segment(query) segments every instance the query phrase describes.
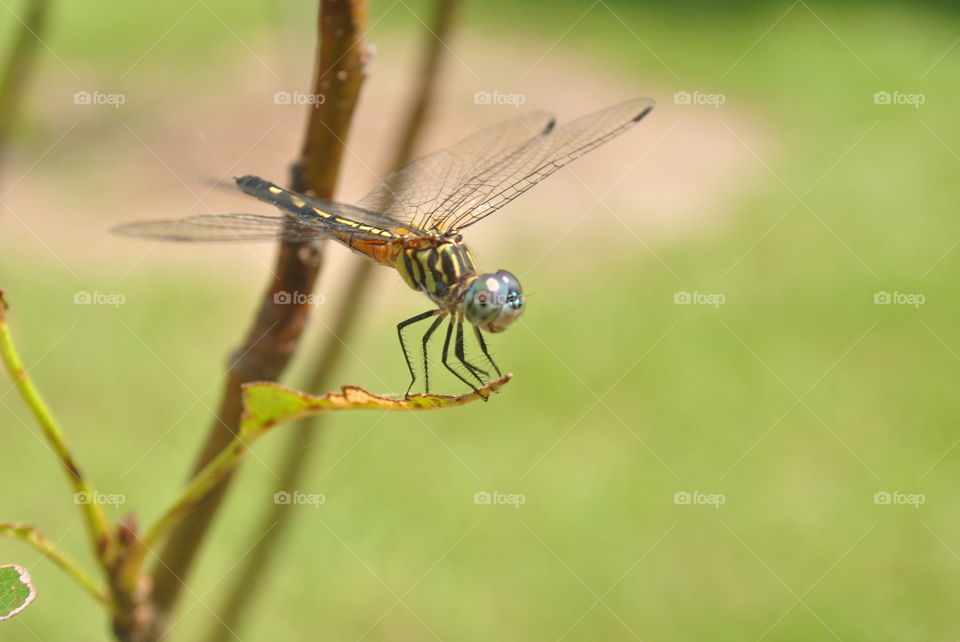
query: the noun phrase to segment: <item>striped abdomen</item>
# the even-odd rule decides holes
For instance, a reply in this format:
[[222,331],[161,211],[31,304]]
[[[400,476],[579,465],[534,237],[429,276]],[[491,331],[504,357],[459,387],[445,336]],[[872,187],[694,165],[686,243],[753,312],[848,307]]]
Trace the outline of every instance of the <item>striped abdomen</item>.
[[428,246],[421,243],[408,245],[399,252],[394,261],[394,266],[400,273],[404,280],[411,288],[423,292],[439,304],[455,304],[459,303],[460,287],[465,280],[475,275],[475,269],[472,257],[466,246],[455,242],[438,240]]

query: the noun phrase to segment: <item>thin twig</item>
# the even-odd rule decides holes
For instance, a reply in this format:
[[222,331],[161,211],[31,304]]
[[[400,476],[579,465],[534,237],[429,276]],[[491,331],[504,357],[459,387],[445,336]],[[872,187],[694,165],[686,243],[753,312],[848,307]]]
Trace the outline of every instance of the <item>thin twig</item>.
[[[245,557],[235,581],[208,639],[212,642],[227,642],[241,626],[241,618],[250,612],[250,603],[265,584],[261,579],[279,550],[278,545],[292,514],[284,505],[269,505],[263,513],[256,532],[262,534]],[[410,162],[434,100],[435,88],[446,44],[460,0],[436,0],[426,45],[416,79],[416,84],[390,167],[396,169]],[[351,293],[338,312],[329,332],[315,349],[310,362],[317,365],[301,387],[310,391],[324,390],[330,387],[333,373],[337,371],[371,286],[374,263],[365,260],[355,265],[345,290]],[[316,415],[297,424],[288,436],[278,487],[284,489],[298,489],[319,434],[324,415]]]
[[[349,125],[364,77],[367,54],[361,38],[366,21],[367,0],[321,0],[318,22],[319,39],[315,61],[314,93],[323,94],[325,99],[311,106],[307,135],[300,158],[295,165],[293,187],[299,191],[309,191],[326,199],[332,196],[339,172]],[[231,363],[219,412],[193,472],[199,472],[230,443],[238,429],[242,413],[241,384],[255,380],[276,380],[286,367],[295,352],[310,311],[310,303],[282,305],[275,302],[279,292],[311,292],[319,270],[321,254],[319,248],[303,243],[283,243],[280,248],[274,279],[264,294],[257,318],[237,358]],[[173,532],[154,569],[152,595],[154,639],[161,634],[184,584],[189,570],[229,484],[229,474],[217,484],[207,501],[185,517]]]
[[14,345],[6,318],[7,305],[0,289],[0,356],[18,391],[34,416],[48,445],[59,461],[74,492],[75,502],[79,505],[92,545],[95,557],[105,570],[109,568],[114,552],[113,540],[105,513],[96,499],[98,495],[94,488],[84,477],[71,452],[61,429],[27,374]]
[[97,600],[112,610],[113,604],[108,591],[89,576],[76,563],[32,526],[18,523],[0,523],[0,536],[16,539],[30,545],[48,559],[65,571]]
[[[255,442],[277,426],[307,416],[328,412],[351,410],[372,410],[402,412],[417,412],[456,407],[479,400],[498,390],[510,380],[511,375],[504,375],[473,391],[456,396],[430,394],[426,393],[400,398],[375,395],[355,386],[343,386],[341,391],[316,396],[267,382],[250,384],[245,387],[245,411],[242,427],[230,444],[190,480],[178,498],[146,533],[141,539],[143,552],[152,550],[161,540],[192,508],[204,502],[215,485],[235,468]],[[146,553],[140,553],[141,561]]]

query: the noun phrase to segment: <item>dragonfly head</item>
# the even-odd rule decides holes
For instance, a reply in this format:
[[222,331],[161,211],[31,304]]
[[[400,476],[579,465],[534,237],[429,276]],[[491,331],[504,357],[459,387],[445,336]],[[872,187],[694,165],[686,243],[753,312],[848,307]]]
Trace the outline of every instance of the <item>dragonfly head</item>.
[[501,270],[496,273],[479,274],[470,285],[463,299],[463,311],[468,321],[482,329],[492,333],[502,332],[523,313],[524,300],[521,287],[516,277],[506,270]]

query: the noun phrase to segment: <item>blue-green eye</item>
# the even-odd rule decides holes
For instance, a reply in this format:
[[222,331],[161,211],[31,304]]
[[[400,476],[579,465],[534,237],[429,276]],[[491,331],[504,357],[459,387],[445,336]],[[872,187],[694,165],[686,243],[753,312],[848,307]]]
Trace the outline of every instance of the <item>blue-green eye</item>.
[[478,275],[468,289],[463,300],[463,311],[468,321],[484,330],[493,333],[502,332],[518,318],[523,310],[523,298],[522,289],[517,279],[509,271],[501,270],[495,274],[487,273]]

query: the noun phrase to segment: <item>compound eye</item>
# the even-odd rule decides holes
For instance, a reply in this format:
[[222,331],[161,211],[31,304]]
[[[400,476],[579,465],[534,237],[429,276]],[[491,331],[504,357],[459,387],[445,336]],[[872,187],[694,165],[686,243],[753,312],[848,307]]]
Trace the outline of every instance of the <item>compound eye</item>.
[[509,272],[502,270],[494,274],[489,273],[478,275],[466,293],[463,302],[463,311],[468,321],[480,328],[492,333],[501,332],[513,322],[521,313],[523,306],[522,290],[516,278]]
[[496,275],[496,291],[500,298],[500,303],[518,309],[523,306],[523,300],[522,289],[516,277],[506,270],[499,270]]
[[[521,286],[515,276],[505,270],[499,270],[495,276],[496,289],[494,294],[497,298],[496,303],[500,305],[497,314],[486,325],[484,329],[493,333],[502,332],[514,322],[522,314],[524,302]],[[489,283],[492,291],[494,283]]]

